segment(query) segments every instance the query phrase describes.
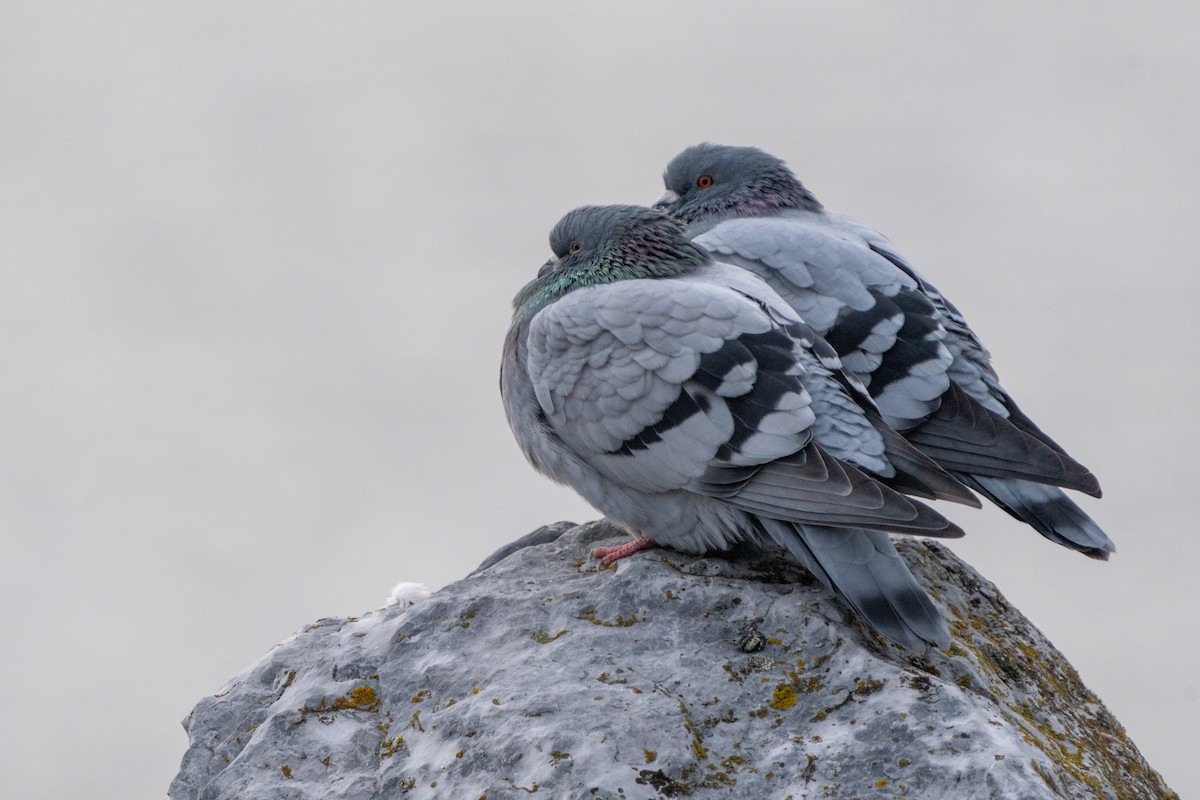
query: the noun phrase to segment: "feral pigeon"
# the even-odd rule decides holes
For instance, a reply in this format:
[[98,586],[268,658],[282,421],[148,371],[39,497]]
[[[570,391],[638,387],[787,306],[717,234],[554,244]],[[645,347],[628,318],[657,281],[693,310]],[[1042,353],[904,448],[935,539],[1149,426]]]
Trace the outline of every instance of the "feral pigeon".
[[862,380],[886,421],[961,481],[1055,543],[1103,560],[1116,549],[1107,535],[1058,486],[1100,496],[1098,480],[1028,418],[1001,385],[986,350],[959,311],[899,254],[887,238],[851,218],[829,213],[781,160],[756,148],[702,144],[684,150],[669,163],[663,177],[667,191],[655,205],[686,224],[689,237],[719,259],[762,276],[840,355],[845,369]]
[[[978,504],[973,495],[886,425],[860,383],[842,373],[836,353],[764,282],[744,270],[718,263],[684,236],[684,226],[660,212],[636,206],[582,207],[566,215],[551,232],[552,258],[514,300],[514,317],[504,345],[500,384],[509,424],[522,451],[538,471],[575,489],[587,501],[634,536],[690,553],[724,550],[743,540],[781,545],[884,635],[912,649],[949,643],[946,624],[897,553],[886,532],[958,537],[963,532],[935,511],[902,493]],[[636,541],[609,554],[619,558],[641,545]]]

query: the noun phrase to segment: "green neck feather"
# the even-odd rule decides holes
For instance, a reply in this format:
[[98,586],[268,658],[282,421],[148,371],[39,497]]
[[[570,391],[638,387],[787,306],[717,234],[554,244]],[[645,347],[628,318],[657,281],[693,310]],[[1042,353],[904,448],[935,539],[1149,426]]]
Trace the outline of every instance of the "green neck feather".
[[539,311],[574,290],[626,280],[668,278],[685,274],[710,261],[709,256],[698,247],[686,241],[686,246],[669,256],[629,262],[618,252],[602,253],[582,264],[553,270],[527,284],[514,299],[514,324],[520,324],[531,318]]

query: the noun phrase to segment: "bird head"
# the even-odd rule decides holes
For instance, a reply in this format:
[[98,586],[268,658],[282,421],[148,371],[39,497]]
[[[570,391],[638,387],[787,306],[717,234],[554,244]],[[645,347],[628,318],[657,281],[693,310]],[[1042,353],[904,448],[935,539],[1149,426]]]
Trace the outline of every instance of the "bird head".
[[567,213],[552,230],[549,239],[554,257],[549,270],[591,275],[599,282],[628,278],[659,277],[675,274],[708,261],[708,257],[686,238],[682,224],[659,210],[631,205],[584,206]]
[[538,271],[538,277],[521,291],[513,302],[516,310],[531,314],[566,293],[574,289],[632,279],[669,277],[682,274],[711,261],[706,252],[686,238],[682,223],[655,209],[628,205],[580,207],[566,214],[551,231],[550,244],[553,255]]
[[759,149],[703,143],[686,149],[669,162],[663,176],[666,191],[655,204],[656,208],[681,220],[690,227],[735,217],[764,216],[786,208],[802,208],[818,211],[822,206],[795,176],[782,160]]

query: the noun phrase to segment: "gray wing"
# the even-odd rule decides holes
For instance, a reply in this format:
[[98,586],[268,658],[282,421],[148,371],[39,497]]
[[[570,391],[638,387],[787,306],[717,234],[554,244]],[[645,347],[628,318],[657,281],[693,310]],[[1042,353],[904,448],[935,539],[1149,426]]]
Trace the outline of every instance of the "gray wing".
[[902,431],[912,427],[936,411],[939,399],[948,387],[953,356],[943,343],[946,333],[939,321],[937,309],[922,293],[916,281],[873,250],[860,237],[829,224],[826,217],[810,215],[731,220],[715,227],[694,240],[720,258],[752,271],[767,281],[841,356],[844,367],[863,380],[890,425]]
[[[817,408],[803,381],[807,375],[802,344],[790,337],[762,304],[730,288],[699,281],[663,279],[620,282],[574,291],[536,314],[529,326],[527,366],[534,393],[551,429],[573,452],[610,480],[641,492],[687,491],[718,497],[744,510],[794,521],[957,536],[960,531],[930,509],[887,488],[829,453],[816,439]],[[882,454],[881,436],[867,425],[863,439]]]
[[1098,493],[1096,477],[1068,456],[1024,415],[1000,386],[988,354],[956,309],[892,250],[885,238],[850,218],[806,213],[775,218],[734,220],[720,224],[695,240],[704,247],[764,277],[839,353],[846,368],[861,378],[887,422],[944,467],[964,473],[1035,481]]
[[1036,438],[1063,456],[1069,457],[1065,450],[1023,413],[1001,384],[991,361],[990,353],[967,323],[961,312],[933,285],[925,279],[896,251],[885,237],[858,223],[853,223],[862,230],[871,249],[889,261],[917,281],[921,291],[936,309],[947,333],[946,345],[955,359],[950,370],[953,381],[983,406],[1007,419],[1020,429]]
[[[797,358],[804,367],[801,382],[810,395],[816,416],[813,431],[815,441],[833,455],[868,471],[874,478],[905,494],[932,499],[943,499],[979,507],[979,501],[969,490],[901,436],[886,423],[863,383],[852,373],[844,369],[838,353],[775,292],[760,278],[750,271],[715,261],[687,278],[691,280],[715,282],[733,289],[758,303],[783,330],[772,335],[781,338],[784,331],[793,341],[776,340],[775,346],[784,356]],[[763,336],[765,346],[771,337]]]

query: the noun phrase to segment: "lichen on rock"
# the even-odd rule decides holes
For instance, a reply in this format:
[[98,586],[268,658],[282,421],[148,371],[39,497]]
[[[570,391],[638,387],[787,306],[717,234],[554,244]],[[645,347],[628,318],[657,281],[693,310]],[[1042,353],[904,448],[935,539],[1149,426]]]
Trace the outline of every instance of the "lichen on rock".
[[[530,795],[597,798],[727,797],[862,798],[1175,798],[1115,720],[1056,649],[985,579],[939,544],[901,540],[897,547],[947,616],[954,640],[949,650],[917,655],[882,640],[801,568],[773,553],[747,552],[700,558],[665,550],[646,550],[610,569],[595,569],[587,554],[596,542],[621,535],[602,523],[548,526],[503,549],[479,571],[411,605],[393,605],[354,620],[322,620],[290,637],[214,696],[201,700],[185,722],[191,743],[169,794],[174,798],[524,798]],[[741,646],[750,628],[762,632],[749,652]]]

